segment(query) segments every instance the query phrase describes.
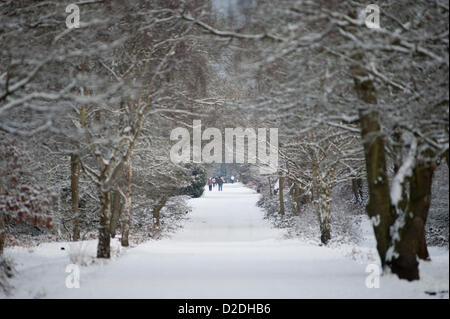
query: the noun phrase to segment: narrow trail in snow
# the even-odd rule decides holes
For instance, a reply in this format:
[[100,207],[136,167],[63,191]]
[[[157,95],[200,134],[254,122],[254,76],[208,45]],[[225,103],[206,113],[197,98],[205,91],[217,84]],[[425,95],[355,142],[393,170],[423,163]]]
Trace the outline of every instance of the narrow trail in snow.
[[[148,242],[124,251],[122,256],[103,265],[80,267],[81,288],[68,290],[65,286],[66,274],[64,270],[69,262],[66,252],[60,251],[57,243],[42,245],[32,253],[13,249],[10,254],[22,264],[15,297],[76,298],[293,298],[424,298],[426,289],[448,289],[448,251],[425,267],[434,267],[424,282],[406,283],[390,276],[382,277],[379,290],[366,288],[366,266],[344,257],[338,250],[306,244],[297,239],[283,239],[283,231],[272,228],[268,221],[264,220],[262,210],[255,205],[260,195],[238,183],[224,185],[223,192],[206,190],[202,197],[190,200],[192,212],[183,229],[166,239]],[[95,241],[91,241],[90,253],[95,254]]]

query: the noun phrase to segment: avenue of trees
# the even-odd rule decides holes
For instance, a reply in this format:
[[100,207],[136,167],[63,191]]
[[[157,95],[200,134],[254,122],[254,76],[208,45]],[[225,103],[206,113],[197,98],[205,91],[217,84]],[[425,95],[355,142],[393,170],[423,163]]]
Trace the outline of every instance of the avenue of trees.
[[[192,128],[193,119],[201,119],[204,127],[275,127],[279,129],[279,164],[276,174],[261,176],[247,164],[238,168],[279,198],[281,215],[285,214],[284,196],[292,196],[295,214],[301,214],[304,201],[312,202],[320,223],[321,241],[326,245],[331,237],[330,223],[332,192],[336,185],[349,182],[360,199],[362,188],[367,186],[368,198],[366,210],[372,221],[381,264],[402,279],[419,280],[418,259],[429,260],[425,232],[434,173],[439,165],[449,165],[448,144],[449,86],[448,1],[380,1],[380,29],[370,29],[365,24],[366,2],[329,0],[237,1],[236,12],[218,13],[214,0],[82,1],[78,3],[80,10],[80,28],[66,29],[66,4],[59,1],[2,1],[0,11],[0,255],[6,239],[6,224],[15,221],[27,221],[40,226],[61,228],[68,225],[71,240],[79,240],[89,217],[98,224],[98,258],[110,258],[110,238],[120,232],[122,245],[128,246],[134,213],[148,206],[156,228],[162,208],[172,199],[188,195],[200,196],[209,166],[198,164],[174,164],[169,158],[171,129],[177,127]],[[278,191],[272,189],[277,180]]]

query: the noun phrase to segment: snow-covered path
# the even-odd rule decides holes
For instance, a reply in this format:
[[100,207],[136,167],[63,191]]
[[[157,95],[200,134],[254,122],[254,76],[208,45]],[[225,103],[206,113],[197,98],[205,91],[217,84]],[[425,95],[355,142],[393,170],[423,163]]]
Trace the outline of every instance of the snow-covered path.
[[[105,263],[80,268],[80,288],[68,289],[65,285],[66,276],[65,269],[69,263],[68,250],[60,250],[62,243],[52,243],[39,246],[31,252],[25,248],[11,248],[6,252],[18,262],[19,273],[13,281],[15,288],[13,297],[18,298],[42,297],[47,298],[418,298],[431,297],[423,291],[447,291],[436,296],[448,298],[448,251],[443,249],[431,249],[433,263],[421,264],[422,281],[413,283],[402,281],[391,275],[381,277],[380,288],[366,288],[366,264],[358,263],[344,256],[339,250],[308,245],[298,240],[282,239],[283,231],[273,228],[264,220],[262,211],[255,206],[259,195],[240,184],[225,184],[223,192],[208,191],[200,198],[191,200],[193,211],[184,228],[169,239],[153,241],[122,251],[121,256]],[[95,241],[87,242],[86,253],[95,255]]]

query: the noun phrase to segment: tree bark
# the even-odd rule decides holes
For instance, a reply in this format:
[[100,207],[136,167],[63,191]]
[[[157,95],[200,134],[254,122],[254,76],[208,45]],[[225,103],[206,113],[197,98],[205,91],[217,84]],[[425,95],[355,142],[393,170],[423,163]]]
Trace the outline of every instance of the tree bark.
[[126,191],[125,195],[124,216],[122,228],[122,233],[121,244],[124,248],[129,246],[129,234],[131,221],[132,191],[132,168],[131,157],[127,160],[126,167]]
[[302,192],[300,187],[298,183],[294,182],[293,201],[294,199],[295,207],[295,211],[294,209],[295,215],[299,215],[301,210],[301,200]]
[[[395,220],[395,211],[391,203],[390,196],[390,187],[387,174],[385,148],[378,119],[378,113],[374,108],[370,110],[371,107],[364,107],[359,109],[359,120],[365,156],[366,170],[369,193],[369,202],[366,208],[368,215],[372,218],[375,236],[377,241],[377,249],[383,269],[387,266],[386,261],[386,253],[391,243],[390,228]],[[368,75],[366,71],[356,64],[351,67],[351,73],[353,74],[354,86],[357,95],[360,100],[368,105],[377,105],[376,91],[372,80],[368,79]],[[363,59],[362,54],[356,54],[352,57],[360,64]]]
[[[425,227],[431,201],[431,191],[434,172],[436,165],[433,159],[435,155],[430,149],[425,149],[421,153],[412,171],[412,175],[408,178],[409,186],[409,196],[403,195],[403,199],[401,203],[400,211],[405,213],[399,217],[404,219],[404,225],[399,231],[399,240],[395,241],[394,246],[395,253],[392,259],[391,264],[392,271],[397,274],[400,278],[410,280],[419,280],[419,273],[417,257],[424,260],[430,260],[428,249],[427,250]],[[408,188],[403,185],[404,194]],[[423,144],[421,143],[418,148],[422,148]]]
[[434,172],[436,166],[432,164],[421,163],[414,168],[410,184],[410,209],[415,217],[420,218],[421,230],[418,234],[418,241],[417,256],[423,260],[430,260],[430,258],[427,246],[425,234],[425,227],[431,202],[431,191]]
[[366,208],[368,214],[373,220],[374,231],[377,242],[377,250],[383,267],[386,267],[386,254],[391,242],[390,229],[395,220],[395,215],[390,198],[390,188],[387,174],[384,142],[381,136],[380,127],[378,120],[378,113],[375,111],[360,110],[359,115],[361,130],[361,134],[364,148],[369,195],[369,202]]
[[158,229],[160,225],[160,213],[161,209],[165,206],[166,203],[168,198],[165,194],[155,206],[153,210],[153,227],[154,229]]
[[279,190],[278,188],[279,195],[280,213],[280,215],[285,215],[284,195],[283,193],[284,183],[284,178],[280,172],[279,179]]
[[72,209],[74,221],[73,222],[73,241],[78,241],[80,238],[79,215],[79,189],[80,167],[80,157],[76,154],[71,154],[71,189]]
[[360,204],[363,202],[362,186],[362,182],[361,178],[355,178],[353,179],[352,180],[352,191],[356,202]]
[[321,199],[319,215],[320,223],[321,238],[321,242],[326,245],[331,238],[330,215],[330,197],[331,193],[330,186],[326,182],[322,180],[321,183]]
[[115,238],[118,221],[119,221],[122,209],[121,198],[120,192],[117,190],[115,191],[114,191],[112,195],[111,216],[111,238]]
[[[78,241],[80,238],[80,228],[79,221],[80,223],[79,198],[79,184],[81,169],[80,156],[77,154],[71,154],[71,189],[72,205],[72,209],[74,217],[73,228],[73,241]],[[80,124],[83,129],[86,125],[87,110],[87,106],[85,105],[81,107],[80,116]],[[85,95],[88,95],[88,91],[85,87],[83,90]],[[86,66],[83,64],[83,68]]]
[[321,223],[320,212],[320,208],[319,187],[319,177],[318,166],[315,160],[315,156],[312,156],[314,162],[313,163],[313,171],[311,183],[312,183],[312,202],[316,212],[318,218],[319,224],[320,225]]
[[406,279],[410,281],[419,279],[419,273],[417,257],[417,248],[419,244],[419,240],[423,235],[423,230],[424,228],[423,221],[419,218],[415,216],[410,217],[407,213],[405,224],[400,233],[400,240],[395,242],[395,253],[396,253],[388,263],[393,273],[397,274],[400,279]]
[[99,232],[99,241],[97,249],[97,258],[110,258],[110,192],[101,192],[100,196],[101,204],[101,216]]

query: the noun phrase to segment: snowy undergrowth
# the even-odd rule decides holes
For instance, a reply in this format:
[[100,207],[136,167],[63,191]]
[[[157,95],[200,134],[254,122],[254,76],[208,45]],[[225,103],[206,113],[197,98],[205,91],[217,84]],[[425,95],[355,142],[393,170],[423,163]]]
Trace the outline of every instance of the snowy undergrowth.
[[13,261],[8,258],[2,257],[0,257],[0,293],[2,293],[6,295],[9,295],[13,287],[12,286],[10,282],[10,278],[13,277],[14,273],[15,273]]
[[100,259],[96,258],[98,240],[90,240],[75,242],[52,242],[39,244],[35,247],[19,247],[21,246],[10,247],[4,252],[4,257],[12,266],[9,278],[5,281],[2,277],[0,269],[0,285],[6,281],[7,289],[5,290],[0,289],[0,298],[10,296],[14,298],[44,298],[48,297],[48,292],[43,283],[67,289],[65,285],[66,279],[68,275],[66,266],[73,264],[80,266],[81,273],[89,273],[97,269],[112,264],[121,258],[127,250],[121,247],[119,239],[111,239],[111,259]]
[[[365,212],[364,207],[367,201],[367,194],[364,190],[363,203],[357,202],[352,198],[350,185],[341,185],[334,190],[331,205],[331,239],[326,246],[340,252],[344,256],[355,261],[360,264],[375,263],[380,263],[376,249],[376,244],[371,223]],[[320,240],[320,229],[318,219],[312,203],[303,203],[301,211],[298,215],[293,214],[293,203],[290,196],[286,192],[285,197],[285,203],[286,213],[283,217],[279,213],[279,197],[263,194],[257,204],[264,209],[266,218],[277,228],[285,229],[285,239],[296,238],[307,244],[318,246],[323,246]]]
[[[279,228],[286,229],[286,238],[299,238],[308,243],[317,245],[321,245],[320,240],[320,230],[317,216],[311,203],[307,203],[302,206],[301,212],[296,216],[293,212],[293,204],[290,196],[286,194],[285,199],[286,214],[282,217],[279,213],[279,205],[278,196],[271,196],[263,195],[258,202],[258,206],[263,208],[265,212],[265,218],[269,220],[275,227]],[[358,244],[363,237],[361,226],[366,217],[362,212],[363,210],[362,205],[358,205],[342,199],[337,199],[332,201],[331,208],[331,240],[327,246],[334,247],[343,244]]]
[[441,164],[435,172],[432,187],[432,193],[431,204],[426,226],[426,237],[428,245],[449,248],[449,175],[449,171],[446,164]]
[[[97,259],[98,230],[92,230],[82,233],[82,241],[74,242],[63,239],[71,237],[59,234],[55,229],[48,231],[35,227],[30,227],[26,225],[16,225],[10,229],[18,230],[23,229],[24,231],[16,231],[8,234],[6,244],[8,251],[0,261],[0,296],[8,296],[21,290],[21,286],[25,279],[33,282],[34,278],[27,278],[26,270],[30,266],[27,261],[32,258],[40,262],[30,268],[39,267],[41,263],[47,263],[48,257],[64,267],[56,267],[50,271],[56,273],[65,274],[65,265],[75,264],[90,272],[92,267],[106,265],[122,256],[128,250],[121,246],[120,224],[116,237],[111,240],[111,259]],[[160,226],[156,231],[153,227],[153,222],[151,214],[151,207],[140,210],[136,209],[133,214],[132,231],[129,237],[130,247],[135,247],[144,242],[151,240],[158,240],[169,237],[183,226],[184,222],[189,218],[188,213],[192,210],[187,204],[188,196],[178,196],[170,199],[160,213]],[[44,288],[31,288],[23,292],[25,298],[44,298],[48,295]],[[15,277],[21,277],[18,282]],[[63,283],[65,279],[59,279]],[[30,229],[35,230],[30,233]]]
[[[79,241],[77,242],[66,243],[65,246],[68,246],[68,255],[69,259],[72,264],[76,264],[82,266],[87,266],[101,262],[102,264],[104,261],[104,259],[98,259],[96,256],[96,247],[92,247],[92,241]],[[118,239],[111,241],[110,250],[111,248],[111,258],[113,259],[118,257],[121,255],[122,249],[121,245]],[[96,244],[96,240],[94,243]]]
[[[130,246],[134,247],[139,244],[151,240],[157,240],[169,237],[181,228],[185,222],[189,217],[188,213],[192,210],[188,205],[189,196],[175,196],[170,198],[160,213],[160,226],[155,230],[152,215],[152,203],[148,203],[145,207],[139,206],[133,207],[131,230],[129,237]],[[49,230],[40,227],[32,226],[23,223],[19,224],[12,223],[7,225],[7,234],[6,247],[25,247],[32,248],[44,243],[55,242],[65,243],[71,241],[71,228],[63,229],[55,227]],[[81,242],[95,240],[98,238],[98,228],[92,227],[87,230],[81,232]],[[121,239],[121,226],[119,222],[116,238]],[[81,252],[74,252],[84,249],[81,247],[73,249],[75,256]]]
[[[363,188],[363,203],[357,203],[353,198],[350,185],[340,185],[334,189],[331,204],[331,239],[327,246],[340,251],[347,257],[360,263],[379,262],[372,225],[365,212],[368,196],[366,187]],[[279,197],[263,194],[258,202],[258,206],[262,207],[265,212],[265,216],[275,227],[285,229],[287,238],[298,238],[309,244],[321,246],[319,225],[315,211],[311,203],[304,204],[298,217],[293,214],[293,204],[290,195],[285,191],[285,201],[286,213],[283,217],[279,213]],[[426,234],[428,247],[442,247],[448,249],[449,237],[449,222],[448,205],[449,201],[448,180],[448,169],[447,165],[442,165],[437,169],[433,182],[432,199],[426,226]]]
[[160,212],[160,222],[159,227],[155,227],[152,212],[152,208],[151,206],[140,209],[137,209],[133,215],[132,226],[132,231],[130,234],[131,245],[134,246],[149,240],[159,240],[170,237],[173,234],[181,229],[188,218],[192,209],[188,204],[189,196],[175,196],[170,198]]

